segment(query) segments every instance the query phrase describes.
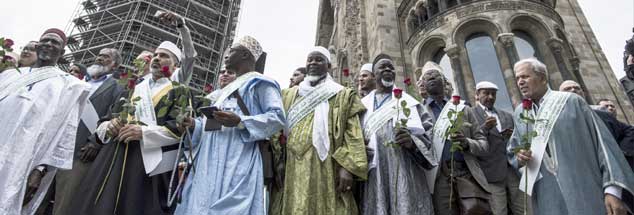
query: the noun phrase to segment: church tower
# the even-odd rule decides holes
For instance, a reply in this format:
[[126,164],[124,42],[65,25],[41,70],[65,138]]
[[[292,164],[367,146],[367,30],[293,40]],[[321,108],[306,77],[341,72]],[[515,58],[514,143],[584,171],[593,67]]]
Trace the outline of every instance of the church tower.
[[[397,85],[407,78],[418,79],[423,65],[428,61],[434,61],[444,69],[444,73],[451,81],[457,93],[474,103],[476,82],[491,81],[500,87],[496,106],[510,112],[521,100],[521,94],[515,83],[513,64],[522,59],[533,57],[547,64],[550,85],[555,91],[564,80],[574,80],[580,83],[587,94],[587,103],[593,103],[604,97],[616,102],[620,119],[634,122],[634,111],[618,82],[577,0],[320,0],[316,44],[329,48],[333,58],[333,77],[350,86],[354,85],[354,78],[363,64],[371,61],[380,53],[389,54],[397,65]],[[343,77],[343,70],[348,70],[351,76]]]

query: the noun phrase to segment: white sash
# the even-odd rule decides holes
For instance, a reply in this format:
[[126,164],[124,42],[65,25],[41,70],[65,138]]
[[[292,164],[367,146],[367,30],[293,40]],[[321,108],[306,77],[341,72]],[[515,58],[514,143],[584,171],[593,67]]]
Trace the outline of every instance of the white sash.
[[214,106],[220,106],[233,92],[237,90],[241,87],[243,86],[243,84],[250,80],[254,77],[263,76],[263,75],[257,72],[250,72],[240,76],[235,80],[221,90],[220,95],[213,105]]
[[92,134],[93,134],[96,130],[99,118],[99,116],[96,111],[96,110],[90,100],[91,99],[87,99],[83,111],[82,110],[81,120],[83,123],[88,129],[91,135]]
[[152,102],[152,93],[151,89],[149,85],[149,81],[143,81],[136,86],[132,98],[140,97],[141,99],[135,103],[135,109],[136,107],[135,115],[136,119],[145,124],[150,126],[157,125],[155,111]]
[[[134,104],[136,109],[135,114],[136,119],[149,126],[156,126],[157,122],[152,99],[153,96],[151,88],[149,85],[149,81],[141,81],[135,88],[132,98],[140,97],[141,99]],[[143,140],[141,140],[141,149],[144,167],[146,171],[150,176],[166,172],[172,169],[165,167],[165,163],[173,163],[175,158],[175,150],[163,152],[162,147],[151,148],[142,146],[144,146]],[[168,83],[156,92],[161,92],[166,87],[170,86]]]
[[376,90],[374,90],[361,100],[362,102],[367,109],[367,111],[363,118],[363,125],[364,137],[369,138],[368,147],[376,152],[369,164],[369,169],[375,168],[377,164],[379,155],[377,151],[378,147],[378,140],[377,142],[376,132],[392,119],[393,126],[401,119],[405,119],[405,115],[402,111],[397,118],[397,111],[396,107],[400,107],[400,104],[397,104],[397,101],[407,101],[407,107],[411,110],[406,127],[412,131],[412,134],[425,132],[419,117],[418,111],[415,107],[419,102],[409,95],[404,92],[400,100],[394,99],[393,93],[389,102],[381,106],[378,110],[374,111],[374,105]]
[[294,127],[296,123],[297,123],[313,111],[314,108],[319,104],[329,99],[334,96],[339,92],[345,88],[333,81],[327,81],[320,85],[298,101],[293,104],[289,109],[287,117],[289,130]]
[[554,126],[566,103],[571,94],[557,91],[549,91],[544,97],[544,99],[538,112],[536,118],[535,116],[536,121],[532,129],[537,132],[538,136],[533,138],[531,142],[531,149],[533,157],[527,164],[528,170],[528,190],[524,191],[526,180],[527,177],[521,176],[520,189],[530,195],[532,195],[533,187],[537,179],[541,165],[545,155],[545,150]]
[[[450,110],[457,110],[459,112],[464,110],[465,106],[464,101],[462,101],[457,106],[450,102],[447,102],[437,119],[434,125],[432,132],[433,138],[432,136],[433,151],[435,158],[440,162],[442,158],[442,153],[446,139],[445,135],[448,128],[451,124],[449,119],[448,114]],[[426,172],[429,174],[426,174],[428,186],[432,194],[433,192],[437,175],[440,165],[439,165]]]
[[[56,68],[51,66],[36,68],[32,68],[33,71],[25,74],[19,74],[8,77],[4,81],[0,82],[0,101],[7,97],[10,93],[16,92],[20,89],[30,85],[50,78],[67,74]],[[4,72],[10,72],[9,70]]]

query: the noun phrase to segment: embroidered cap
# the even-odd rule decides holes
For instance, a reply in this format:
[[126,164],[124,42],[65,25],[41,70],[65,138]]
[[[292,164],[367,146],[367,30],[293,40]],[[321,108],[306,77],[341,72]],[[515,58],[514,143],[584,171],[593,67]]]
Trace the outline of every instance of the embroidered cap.
[[243,36],[238,42],[233,44],[232,47],[235,47],[239,45],[243,46],[248,49],[251,54],[253,55],[255,60],[257,61],[264,51],[258,41],[254,38],[250,36]]

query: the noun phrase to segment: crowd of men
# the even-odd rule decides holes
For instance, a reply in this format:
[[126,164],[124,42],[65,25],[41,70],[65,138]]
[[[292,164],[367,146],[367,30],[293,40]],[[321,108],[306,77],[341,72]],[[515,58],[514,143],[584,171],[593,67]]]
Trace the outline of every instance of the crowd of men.
[[[603,99],[596,106],[587,104],[581,85],[571,80],[563,82],[557,91],[550,88],[546,65],[533,58],[519,61],[514,65],[515,81],[524,99],[511,114],[495,107],[499,87],[488,81],[477,82],[475,103],[470,104],[454,92],[441,67],[433,62],[426,62],[416,86],[419,92],[408,92],[396,87],[396,66],[390,55],[379,54],[373,61],[362,66],[357,79],[358,89],[345,88],[330,76],[332,67],[330,52],[321,46],[307,51],[306,66],[294,70],[288,88],[282,89],[276,81],[263,75],[264,51],[256,39],[246,35],[226,50],[216,91],[199,92],[188,89],[196,56],[189,31],[181,17],[171,13],[160,14],[161,21],[179,30],[182,49],[170,41],[162,42],[153,52],[145,51],[137,57],[140,63],[134,72],[119,71],[122,60],[119,50],[108,48],[101,49],[92,65],[73,64],[64,72],[57,65],[68,39],[60,29],[47,29],[37,41],[28,42],[20,55],[7,54],[14,64],[0,73],[0,122],[4,127],[0,132],[0,170],[5,176],[0,179],[0,214],[365,214],[492,214],[497,215],[520,214],[632,214],[634,127],[617,120],[614,102]],[[634,60],[631,54],[627,57],[628,78],[634,77]],[[132,80],[130,74],[139,74]]]

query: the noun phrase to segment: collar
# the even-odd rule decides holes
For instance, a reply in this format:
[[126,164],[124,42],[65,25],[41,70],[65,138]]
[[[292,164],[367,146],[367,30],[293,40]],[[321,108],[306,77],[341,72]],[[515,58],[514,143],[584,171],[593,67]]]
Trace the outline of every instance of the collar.
[[148,83],[150,86],[151,87],[155,86],[157,84],[163,84],[170,81],[169,80],[169,79],[165,77],[163,77],[157,80],[152,79],[154,78],[150,78],[148,79],[149,83]]
[[333,81],[332,80],[332,78],[328,73],[327,76],[318,82],[315,86],[311,86],[309,81],[305,79],[304,81],[300,82],[299,87],[298,94],[303,97],[304,96],[305,96],[314,89],[327,82]]
[[551,88],[549,87],[548,86],[547,92],[542,97],[537,104],[535,103],[533,103],[533,106],[541,107],[542,103],[546,100],[544,99],[549,96],[552,92]]
[[[432,98],[434,97],[429,96],[429,97],[425,99],[425,105],[429,106],[432,102],[434,102],[436,101]],[[445,98],[443,98],[442,102],[446,103],[447,101],[447,99]]]
[[112,75],[109,74],[105,75],[98,79],[92,79],[92,78],[87,82],[92,83],[97,83],[105,81],[105,80],[111,76]]
[[477,103],[486,113],[486,111],[496,113],[495,107],[491,108],[493,109],[488,109],[487,107],[483,105],[478,101]]

